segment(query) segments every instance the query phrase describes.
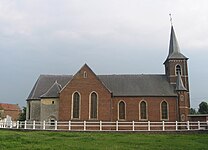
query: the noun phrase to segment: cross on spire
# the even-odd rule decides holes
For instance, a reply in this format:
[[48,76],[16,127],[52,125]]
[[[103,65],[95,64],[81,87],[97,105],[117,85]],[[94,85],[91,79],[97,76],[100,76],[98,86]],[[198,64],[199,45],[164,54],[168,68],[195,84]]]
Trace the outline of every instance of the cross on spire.
[[173,25],[172,18],[171,12],[169,15],[170,16],[170,20],[171,26]]

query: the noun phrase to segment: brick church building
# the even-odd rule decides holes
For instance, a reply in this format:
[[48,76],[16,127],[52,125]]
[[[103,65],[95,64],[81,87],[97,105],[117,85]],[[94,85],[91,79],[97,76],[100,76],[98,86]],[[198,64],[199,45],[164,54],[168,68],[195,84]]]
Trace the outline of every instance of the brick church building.
[[118,75],[98,75],[85,63],[78,72],[73,75],[40,75],[27,99],[27,120],[46,121],[52,121],[56,120],[61,121],[77,120],[112,121],[117,121],[115,120],[124,121],[187,121],[190,107],[189,91],[187,58],[181,52],[176,37],[173,26],[171,26],[171,30],[169,48],[169,53],[166,60],[164,62],[165,70],[165,74],[152,74],[148,75],[140,74]]

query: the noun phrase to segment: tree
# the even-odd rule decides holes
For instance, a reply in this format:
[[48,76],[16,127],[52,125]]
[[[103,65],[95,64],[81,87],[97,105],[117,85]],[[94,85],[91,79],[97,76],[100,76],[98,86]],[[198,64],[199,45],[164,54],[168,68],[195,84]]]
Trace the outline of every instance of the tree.
[[190,109],[190,114],[197,114],[197,111],[193,108]]
[[208,114],[208,104],[207,103],[203,101],[203,103],[202,101],[199,105],[199,109],[198,112],[201,114]]
[[19,119],[17,120],[21,121],[25,121],[26,119],[26,107],[23,107],[23,109],[19,116]]

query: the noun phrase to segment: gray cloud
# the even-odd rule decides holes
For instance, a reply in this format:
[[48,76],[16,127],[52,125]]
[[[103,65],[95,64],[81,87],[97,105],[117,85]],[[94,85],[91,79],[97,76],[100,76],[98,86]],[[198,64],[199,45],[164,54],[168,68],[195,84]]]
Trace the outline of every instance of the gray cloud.
[[88,63],[96,73],[101,74],[132,73],[164,73],[163,62],[167,56],[169,39],[170,25],[168,13],[172,12],[173,21],[181,50],[186,56],[190,58],[189,63],[192,106],[196,107],[201,100],[208,99],[206,88],[207,79],[206,77],[208,73],[207,69],[200,69],[206,66],[207,62],[206,58],[208,46],[207,28],[208,24],[208,2],[205,0],[198,2],[193,0],[184,2],[179,0],[173,1],[169,0],[165,1],[119,0],[89,0],[85,1],[77,0],[62,0],[58,1],[54,0],[31,0],[29,1],[23,0],[18,1],[4,0],[0,2],[0,51],[1,59],[0,63],[1,73],[0,102],[18,103],[25,106],[25,100],[37,78],[41,74],[74,74],[84,63]]

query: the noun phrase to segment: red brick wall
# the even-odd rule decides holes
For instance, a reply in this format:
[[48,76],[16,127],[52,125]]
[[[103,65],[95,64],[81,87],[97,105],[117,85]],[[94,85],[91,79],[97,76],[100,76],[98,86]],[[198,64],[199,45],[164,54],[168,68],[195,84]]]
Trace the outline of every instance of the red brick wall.
[[[179,101],[178,102],[179,106],[178,104],[179,109],[178,114],[179,112],[179,121],[185,121],[189,120],[188,115],[189,115],[190,105],[189,97],[189,93],[188,93],[185,91],[180,91],[182,92],[178,92]],[[182,115],[186,115],[185,116],[183,119]]]
[[[118,120],[118,101],[123,100],[126,104],[126,117],[125,121],[139,121],[139,103],[144,99],[147,103],[147,107],[148,113],[147,111],[148,119],[146,120],[155,121],[161,121],[161,117],[160,106],[161,102],[164,100],[168,103],[169,117],[168,121],[174,121],[178,120],[177,112],[177,97],[112,97],[111,99],[111,94],[99,80],[89,67],[86,65],[84,65],[73,78],[60,93],[59,114],[59,121],[67,121],[72,119],[71,116],[72,94],[76,91],[80,93],[81,97],[81,105],[80,120],[89,120],[89,96],[91,92],[95,91],[98,95],[98,120],[107,121],[114,121]],[[87,74],[87,78],[84,78],[84,72],[88,73]]]
[[189,116],[189,121],[200,121],[204,122],[208,121],[208,116],[199,116],[195,115],[197,116]]
[[[63,121],[64,120],[66,121],[71,120],[71,112],[72,94],[76,91],[80,93],[81,97],[81,107],[80,120],[89,120],[89,96],[91,92],[95,91],[98,95],[98,119],[96,120],[111,120],[111,112],[110,108],[111,108],[110,104],[111,100],[111,95],[110,93],[86,64],[81,69],[66,86],[61,92],[60,94],[59,113],[59,120]],[[87,78],[84,78],[84,72],[88,73],[87,74]]]
[[169,117],[168,121],[176,121],[177,119],[177,114],[176,109],[177,105],[176,101],[176,97],[117,97],[113,98],[113,119],[114,121],[118,119],[118,104],[120,100],[123,100],[126,104],[126,120],[124,121],[140,121],[139,118],[139,103],[143,100],[145,100],[147,103],[147,120],[152,121],[161,121],[160,114],[160,103],[164,100],[168,103],[169,111]]
[[182,74],[181,77],[183,81],[185,87],[189,90],[188,72],[188,68],[187,61],[185,60],[172,60],[168,62],[167,61],[165,65],[166,65],[167,68],[168,66],[168,72],[166,69],[166,74],[169,78],[170,83],[176,83],[177,77],[175,73],[175,67],[176,65],[180,65],[182,70]]

